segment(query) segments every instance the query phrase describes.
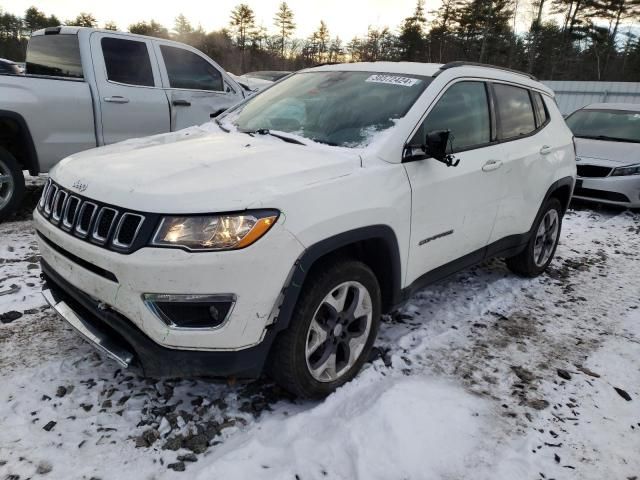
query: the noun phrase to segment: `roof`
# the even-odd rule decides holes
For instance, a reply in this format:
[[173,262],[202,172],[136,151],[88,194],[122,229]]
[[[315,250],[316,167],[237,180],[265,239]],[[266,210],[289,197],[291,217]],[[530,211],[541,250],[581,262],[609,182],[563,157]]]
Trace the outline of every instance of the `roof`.
[[590,109],[613,110],[622,110],[627,111],[640,112],[640,104],[624,103],[596,103],[585,106],[584,109]]
[[476,64],[461,64],[442,70],[443,64],[433,63],[403,62],[361,62],[359,63],[346,63],[318,66],[304,71],[358,71],[412,75],[417,75],[433,77],[447,72],[454,77],[462,76],[484,78],[491,80],[511,82],[541,91],[552,97],[554,96],[553,90],[536,80],[531,79],[527,74]]

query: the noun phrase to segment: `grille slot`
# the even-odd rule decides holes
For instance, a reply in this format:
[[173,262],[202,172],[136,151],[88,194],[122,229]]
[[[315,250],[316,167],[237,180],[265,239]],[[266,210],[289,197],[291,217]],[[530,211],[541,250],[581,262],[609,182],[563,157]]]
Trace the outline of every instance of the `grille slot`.
[[611,167],[607,167],[594,165],[577,165],[577,175],[580,177],[594,178],[597,177],[607,177],[611,173],[612,169]]
[[61,218],[64,211],[66,201],[68,197],[68,193],[62,190],[58,190],[53,202],[52,213],[52,218],[51,216],[53,222],[59,222]]
[[78,197],[70,196],[67,201],[62,219],[62,228],[66,230],[71,230],[75,224],[81,201]]
[[97,205],[91,202],[85,202],[80,208],[78,221],[75,230],[78,235],[85,238],[88,234],[94,217],[97,209]]
[[92,240],[96,241],[101,244],[105,244],[114,226],[118,213],[114,208],[103,207],[98,214],[92,235]]
[[159,218],[159,214],[144,214],[123,210],[117,207],[90,200],[61,187],[49,178],[44,186],[42,195],[37,205],[37,209],[43,217],[58,228],[94,245],[121,253],[128,254],[146,245]]
[[129,248],[133,243],[144,221],[144,217],[141,215],[129,213],[125,213],[121,218],[114,234],[113,245],[118,248]]

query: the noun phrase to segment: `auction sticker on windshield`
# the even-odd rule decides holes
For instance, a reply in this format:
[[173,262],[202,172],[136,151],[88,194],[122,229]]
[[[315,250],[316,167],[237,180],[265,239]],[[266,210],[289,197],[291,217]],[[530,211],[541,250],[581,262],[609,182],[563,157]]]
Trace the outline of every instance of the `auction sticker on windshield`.
[[410,87],[420,82],[419,79],[407,77],[391,75],[379,74],[374,74],[367,78],[366,82],[380,83],[396,85]]

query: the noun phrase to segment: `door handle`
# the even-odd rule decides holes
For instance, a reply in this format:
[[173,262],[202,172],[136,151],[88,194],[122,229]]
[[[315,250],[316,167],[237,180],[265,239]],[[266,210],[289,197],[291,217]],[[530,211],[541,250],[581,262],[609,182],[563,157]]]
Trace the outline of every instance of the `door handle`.
[[493,171],[498,169],[502,166],[503,162],[499,160],[489,160],[483,165],[482,169],[484,172],[488,172]]
[[129,103],[130,100],[128,98],[120,96],[112,96],[110,97],[104,97],[103,99],[105,102],[122,104]]
[[172,103],[173,106],[183,106],[187,107],[191,106],[191,103],[189,101],[185,100],[173,100]]
[[550,146],[546,145],[540,149],[540,154],[543,155],[547,155],[551,153],[552,152],[552,148]]

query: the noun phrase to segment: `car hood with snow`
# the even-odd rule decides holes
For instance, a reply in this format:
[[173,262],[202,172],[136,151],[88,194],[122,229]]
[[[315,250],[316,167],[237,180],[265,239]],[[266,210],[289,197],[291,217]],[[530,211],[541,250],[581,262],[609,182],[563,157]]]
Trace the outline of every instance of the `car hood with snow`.
[[284,194],[350,174],[361,165],[359,154],[343,149],[315,144],[305,145],[292,144],[271,136],[236,132],[226,133],[219,132],[209,133],[196,128],[174,133],[127,141],[73,155],[58,164],[51,174],[53,180],[83,196],[106,203],[140,211],[160,213],[209,213],[278,206],[269,202]]
[[586,138],[575,138],[576,145],[577,157],[586,163],[615,167],[623,165],[630,165],[640,163],[640,144],[631,142],[611,141]]

